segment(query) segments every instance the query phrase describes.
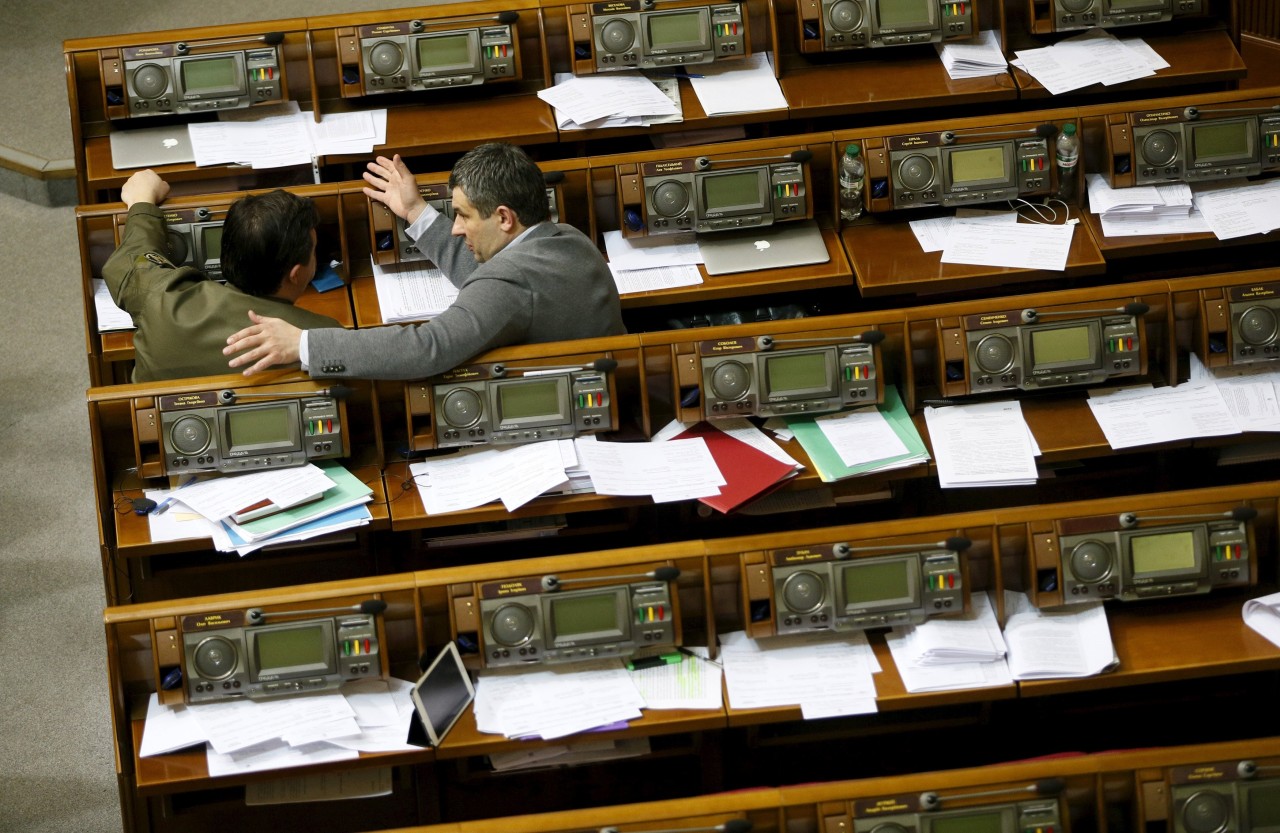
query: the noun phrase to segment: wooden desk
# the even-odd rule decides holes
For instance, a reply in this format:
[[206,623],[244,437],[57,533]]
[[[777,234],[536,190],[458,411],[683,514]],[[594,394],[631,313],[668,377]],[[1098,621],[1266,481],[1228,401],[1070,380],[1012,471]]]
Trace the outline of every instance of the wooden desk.
[[892,55],[859,55],[844,63],[826,62],[819,64],[802,63],[800,58],[784,62],[780,82],[793,119],[832,116],[872,114],[895,110],[919,109],[1016,100],[1019,92],[1011,76],[1007,74],[952,80],[931,47],[926,47],[928,55],[909,48],[874,50]]
[[1262,243],[1273,243],[1280,239],[1280,229],[1263,235],[1252,235],[1220,241],[1212,232],[1111,237],[1105,235],[1102,227],[1101,216],[1090,211],[1083,211],[1082,216],[1104,258],[1147,257],[1183,252],[1199,251],[1231,246],[1244,246]]
[[1280,669],[1280,648],[1247,626],[1240,615],[1243,600],[1273,591],[1253,588],[1245,594],[1226,592],[1201,598],[1186,598],[1106,605],[1112,640],[1120,665],[1112,672],[1081,678],[1019,682],[1020,695],[1032,697]]
[[[762,110],[716,115],[708,115],[688,79],[678,79],[682,119],[678,122],[662,123],[644,127],[624,127],[570,130],[559,130],[559,142],[581,142],[621,137],[701,130],[787,121],[789,114],[788,109]],[[691,71],[696,72],[698,67],[694,66]]]
[[[1185,32],[1174,35],[1145,36],[1143,40],[1171,65],[1166,68],[1158,70],[1155,75],[1109,86],[1098,84],[1065,93],[1069,96],[1105,93],[1110,94],[1136,92],[1165,87],[1211,84],[1224,84],[1242,79],[1247,75],[1247,69],[1228,32],[1219,30]],[[1051,93],[1025,71],[1011,67],[1020,98],[1031,100],[1053,97]]]
[[841,240],[852,264],[858,288],[863,296],[874,297],[908,293],[918,295],[1005,286],[1020,281],[1028,282],[1056,277],[1078,277],[1103,274],[1107,265],[1091,232],[1082,224],[1078,225],[1069,249],[1066,268],[1064,272],[990,266],[942,263],[942,252],[924,252],[909,225],[910,218],[903,212],[896,212],[891,220],[872,216],[844,228],[841,233]]

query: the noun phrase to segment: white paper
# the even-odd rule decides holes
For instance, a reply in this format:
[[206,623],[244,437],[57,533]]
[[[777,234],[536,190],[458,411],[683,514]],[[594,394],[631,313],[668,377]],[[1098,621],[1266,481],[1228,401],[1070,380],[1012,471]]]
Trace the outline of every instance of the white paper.
[[675,443],[615,443],[595,442],[593,437],[577,438],[575,444],[579,458],[589,473],[596,492],[600,494],[627,495],[650,495],[658,502],[716,496],[725,481],[702,437],[695,437]]
[[[962,208],[957,210],[954,216],[946,216],[910,221],[909,225],[924,252],[942,251],[946,248],[952,229],[957,221],[962,221],[967,224],[980,223],[1017,224],[1019,214],[1015,211]],[[961,228],[963,234],[973,234],[972,230],[966,227]]]
[[1149,385],[1090,391],[1088,402],[1090,409],[1112,448],[1117,449],[1204,437],[1237,434],[1240,430],[1216,385],[1188,383],[1174,387],[1154,388]]
[[1104,608],[1101,602],[1091,602],[1051,611],[1040,611],[1023,603],[1006,621],[1004,633],[1008,651],[1008,664],[1015,680],[1093,676],[1113,666],[1115,657]]
[[939,482],[942,487],[1028,484],[1036,482],[1037,474],[1034,458],[1036,450],[1018,401],[1000,401],[937,408],[925,407],[925,418],[938,471]]
[[562,444],[572,444],[571,440],[551,440],[503,448],[481,447],[462,449],[450,455],[411,464],[410,468],[427,513],[433,515],[473,508],[501,500],[510,512],[539,495],[564,483],[567,479]]
[[600,73],[584,76],[558,75],[554,86],[538,91],[537,96],[557,110],[557,127],[563,127],[570,125],[582,126],[617,115],[628,116],[674,115],[678,112],[671,100],[648,78],[638,71]]
[[999,35],[998,31],[987,29],[968,41],[935,44],[944,67],[952,79],[980,77],[1007,73],[1008,64],[999,46]]
[[906,454],[908,450],[891,426],[887,418],[874,406],[815,417],[815,423],[840,457],[845,466],[852,467]]
[[1228,187],[1195,189],[1194,202],[1217,238],[1224,240],[1255,234],[1264,234],[1280,227],[1280,180],[1271,179],[1258,182]]
[[433,267],[426,260],[413,260],[385,266],[373,263],[373,276],[383,323],[429,320],[447,309],[457,298],[458,290],[439,269]]
[[701,273],[696,265],[668,266],[638,269],[620,269],[610,265],[616,286],[620,295],[624,295],[698,285],[704,283]]
[[621,231],[606,231],[603,235],[607,258],[612,269],[644,269],[698,264],[703,262],[696,236],[692,231],[668,235],[658,235],[642,238],[625,238]]
[[1242,615],[1244,623],[1280,648],[1280,593],[1274,593],[1269,595],[1246,601],[1242,609]]
[[1075,220],[1061,224],[1009,223],[995,224],[987,223],[976,225],[966,233],[960,233],[963,221],[957,220],[953,226],[941,259],[943,263],[956,263],[1057,271],[1065,271],[1075,225]]
[[94,303],[98,332],[103,332],[134,329],[135,325],[130,315],[115,304],[104,280],[94,278],[92,282]]
[[183,504],[212,521],[228,517],[239,510],[263,500],[268,500],[282,506],[294,505],[309,496],[323,493],[335,485],[332,479],[313,463],[303,466],[216,477],[192,483],[182,488],[175,498],[178,503]]
[[708,116],[787,109],[788,104],[775,77],[771,64],[771,52],[758,52],[739,60],[734,60],[697,67],[698,74],[690,76],[690,83],[704,111]]

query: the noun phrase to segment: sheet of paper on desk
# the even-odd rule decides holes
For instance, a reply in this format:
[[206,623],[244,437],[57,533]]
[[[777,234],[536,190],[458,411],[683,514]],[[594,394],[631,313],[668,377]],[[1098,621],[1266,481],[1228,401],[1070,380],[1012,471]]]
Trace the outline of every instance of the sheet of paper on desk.
[[840,715],[872,713],[877,711],[875,686],[872,674],[880,670],[864,633],[845,634],[821,633],[751,640],[741,632],[731,632],[720,636],[722,661],[731,708],[739,709],[799,706],[806,719]]
[[611,266],[622,269],[640,269],[669,266],[697,265],[703,261],[695,234],[691,232],[631,239],[624,237],[620,231],[606,231],[603,235],[607,257]]
[[679,116],[679,107],[653,81],[637,71],[624,71],[582,76],[576,76],[570,73],[557,73],[554,86],[538,91],[538,97],[554,108],[558,127],[568,128],[624,126],[605,122],[606,120],[635,119],[637,125],[647,124],[645,117]]
[[477,680],[474,711],[479,731],[513,738],[530,737],[554,739],[640,717],[644,702],[621,662],[617,658],[597,661],[571,663],[559,666],[492,670],[481,672]]
[[1157,185],[1122,188],[1112,188],[1104,175],[1091,173],[1086,175],[1087,191],[1090,211],[1096,214],[1136,213],[1141,214],[1172,212],[1185,213],[1192,207],[1193,195],[1191,187],[1185,183],[1168,183]]
[[372,266],[376,293],[383,323],[429,320],[447,309],[457,298],[458,290],[440,271],[424,259],[383,266],[373,262]]
[[719,665],[710,661],[708,648],[695,647],[688,650],[695,655],[682,654],[682,661],[629,672],[632,681],[644,700],[646,708],[659,710],[678,709],[722,709],[722,671]]
[[1020,402],[1014,400],[939,407],[926,407],[924,413],[938,472],[939,483],[943,488],[1033,484],[1038,476],[1034,458],[1040,452],[1023,417]]
[[1202,382],[1198,384],[1187,383],[1172,387],[1155,388],[1145,385],[1089,391],[1089,408],[1112,448],[1118,449],[1211,436],[1238,434],[1240,430],[1230,412],[1217,385]]
[[[152,543],[210,537],[213,533],[214,525],[200,514],[171,505],[167,511],[159,514],[148,514],[147,519],[150,539]],[[160,504],[176,490],[144,490],[144,496]]]
[[951,79],[969,78],[1005,74],[1008,70],[1008,63],[1000,47],[999,40],[999,33],[994,30],[984,30],[976,38],[966,41],[935,45],[942,63]]
[[1006,646],[987,594],[980,592],[973,595],[970,612],[961,616],[935,617],[918,626],[897,627],[885,638],[905,688],[910,692],[934,691],[1008,685],[1013,682],[1005,658]]
[[1098,601],[1072,605],[1051,611],[1035,609],[1023,595],[1006,591],[1006,596],[1023,596],[1022,602],[1006,603],[1007,618],[1004,629],[1009,667],[1015,680],[1025,680],[1092,676],[1114,667],[1118,662],[1114,649],[1103,604]]
[[696,74],[691,72],[689,81],[705,113],[709,116],[787,109],[788,104],[773,71],[771,52],[756,52],[741,60],[728,61],[696,67]]
[[112,298],[104,280],[95,278],[92,282],[94,293],[95,316],[97,320],[97,332],[104,332],[134,329],[134,322],[129,314],[117,306]]
[[961,232],[965,234],[975,233],[968,225],[989,223],[1002,224],[1015,224],[1019,221],[1017,211],[967,208],[959,208],[953,215],[910,221],[909,226],[924,252],[945,251],[953,226],[962,221]]
[[461,449],[453,454],[411,464],[410,470],[418,487],[425,511],[429,514],[440,514],[474,508],[501,500],[509,512],[538,496],[567,482],[566,460],[572,452],[573,440],[549,440],[503,448],[480,447]]
[[1242,610],[1242,616],[1245,624],[1280,648],[1280,593],[1275,593],[1245,601]]
[[368,525],[373,518],[366,505],[362,504],[334,511],[284,531],[250,541],[245,541],[242,528],[226,520],[210,525],[210,532],[216,550],[224,552],[235,552],[243,557],[265,547],[306,540]]
[[228,517],[243,507],[261,500],[270,500],[281,505],[292,505],[302,498],[327,491],[335,485],[332,479],[320,468],[312,463],[304,466],[214,477],[191,483],[183,488],[179,502],[212,521]]
[[635,269],[620,269],[610,264],[611,270],[619,295],[626,295],[700,285],[704,282],[701,273],[696,265],[682,265]]
[[1280,387],[1280,368],[1273,363],[1221,368],[1209,371],[1195,353],[1190,353],[1190,384],[1215,384],[1237,426],[1243,431],[1280,431]]
[[254,108],[220,113],[220,121],[189,124],[188,129],[197,165],[243,164],[258,169],[310,164],[315,154],[305,122],[313,116],[298,111],[297,103],[291,101],[265,108]]
[[1231,239],[1256,234],[1264,234],[1280,227],[1280,180],[1270,179],[1248,183],[1216,183],[1201,185],[1194,189],[1194,203],[1218,239]]
[[309,113],[303,121],[308,132],[313,152],[315,156],[358,154],[371,154],[375,146],[385,144],[387,132],[387,112],[386,107],[374,110],[323,114],[318,124]]
[[953,224],[940,262],[1057,271],[1065,270],[1077,219],[1073,219],[1061,224],[1019,223],[980,224],[964,233],[967,222],[958,220]]
[[1109,85],[1152,75],[1169,64],[1144,43],[1123,43],[1104,29],[1094,29],[1044,48],[1017,50],[1011,64],[1024,70],[1054,95],[1096,84]]
[[657,502],[694,499],[718,495],[725,482],[705,442],[698,438],[677,442],[623,443],[598,442],[593,434],[574,440],[580,461],[590,475],[595,490],[598,494],[621,495],[649,495]]
[[[886,385],[884,402],[873,409],[857,409],[830,415],[826,428],[820,427],[815,417],[788,418],[787,422],[796,439],[805,450],[823,482],[832,482],[855,476],[887,471],[919,464],[929,459],[929,455],[894,385]],[[889,427],[899,443],[907,450],[903,453],[884,454],[867,462],[847,466],[836,444],[854,443],[855,449],[850,458],[856,456],[856,448],[865,448],[857,437],[857,432],[847,432],[833,426],[846,420],[855,426],[879,418]]]

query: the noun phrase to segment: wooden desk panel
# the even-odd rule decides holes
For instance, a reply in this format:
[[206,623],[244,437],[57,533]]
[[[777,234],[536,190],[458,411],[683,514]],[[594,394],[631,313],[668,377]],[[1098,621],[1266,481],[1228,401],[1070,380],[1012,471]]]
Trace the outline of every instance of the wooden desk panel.
[[1020,682],[1020,696],[1042,696],[1280,669],[1280,648],[1244,624],[1240,610],[1245,599],[1265,595],[1274,589],[1253,588],[1246,594],[1225,592],[1214,596],[1107,605],[1107,612],[1113,644],[1121,665],[1114,671],[1085,678]]
[[1134,236],[1109,237],[1104,234],[1100,215],[1085,210],[1082,215],[1103,257],[1142,257],[1182,252],[1197,251],[1232,246],[1243,246],[1261,243],[1273,243],[1280,240],[1280,231],[1273,231],[1264,235],[1252,235],[1220,241],[1212,232],[1185,234],[1166,234]]
[[909,225],[910,217],[898,216],[892,222],[871,217],[842,229],[841,239],[854,270],[859,291],[867,298],[907,293],[921,295],[926,294],[1006,286],[1019,281],[1028,282],[1056,277],[1076,277],[1103,274],[1106,268],[1105,260],[1089,229],[1083,224],[1078,224],[1068,252],[1067,266],[1064,272],[976,265],[941,263],[942,252],[924,252]]
[[[1164,87],[1210,84],[1224,84],[1242,79],[1247,75],[1247,69],[1228,32],[1220,30],[1148,36],[1142,39],[1171,65],[1158,71],[1155,75],[1109,86],[1098,84],[1064,93],[1069,96],[1099,93],[1140,93],[1146,90]],[[1023,70],[1011,67],[1020,99],[1049,99],[1053,95],[1030,75]]]
[[875,59],[798,66],[784,65],[780,83],[794,119],[839,115],[868,114],[917,108],[952,107],[964,104],[1015,101],[1019,95],[1011,75],[1005,74],[966,79],[952,80],[936,55],[902,54],[897,48],[877,51],[895,53]]

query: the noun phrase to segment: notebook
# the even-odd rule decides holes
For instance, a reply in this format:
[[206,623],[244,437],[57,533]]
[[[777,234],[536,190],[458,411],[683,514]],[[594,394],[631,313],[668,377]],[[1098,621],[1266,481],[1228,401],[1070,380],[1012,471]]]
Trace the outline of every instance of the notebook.
[[195,157],[186,123],[160,127],[113,131],[109,135],[113,167],[118,170],[152,167],[193,162]]
[[718,275],[827,262],[829,258],[828,251],[817,224],[812,220],[778,224],[759,229],[699,234],[698,241],[708,275]]

